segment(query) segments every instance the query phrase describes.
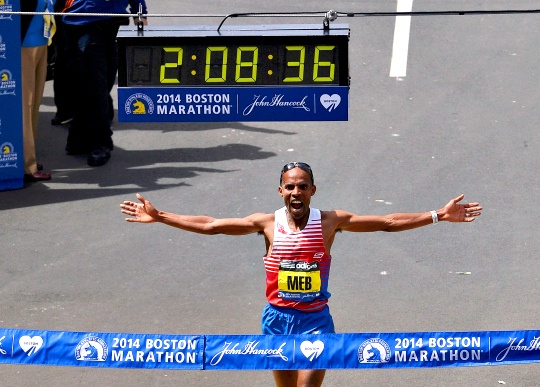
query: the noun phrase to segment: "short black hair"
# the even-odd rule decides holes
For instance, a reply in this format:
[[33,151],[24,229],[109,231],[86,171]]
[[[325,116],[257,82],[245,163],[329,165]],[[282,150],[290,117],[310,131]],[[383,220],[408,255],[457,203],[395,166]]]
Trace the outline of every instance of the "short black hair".
[[280,178],[280,187],[282,183],[282,177],[284,173],[288,171],[297,167],[303,170],[309,174],[310,176],[312,185],[314,185],[314,180],[313,173],[311,168],[307,163],[301,162],[291,162],[285,165],[284,165],[281,171]]

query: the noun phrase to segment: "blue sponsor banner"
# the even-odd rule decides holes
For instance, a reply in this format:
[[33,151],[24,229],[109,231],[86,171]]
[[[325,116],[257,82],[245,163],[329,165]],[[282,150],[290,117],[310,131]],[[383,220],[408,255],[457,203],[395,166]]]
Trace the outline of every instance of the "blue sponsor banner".
[[540,331],[494,331],[490,332],[421,332],[399,333],[364,333],[317,335],[249,336],[206,336],[205,369],[224,370],[303,369],[335,369],[444,367],[495,365],[540,362]]
[[203,369],[204,336],[190,335],[167,335],[145,334],[70,332],[0,329],[0,363],[64,366],[72,366],[122,368],[177,369]]
[[431,332],[377,333],[357,333],[310,335],[179,335],[71,332],[6,329],[0,328],[0,363],[36,365],[150,369],[229,370],[316,369],[412,368],[504,365],[540,362],[540,331]]
[[[23,181],[24,167],[22,129],[21,63],[20,15],[0,14],[0,190],[23,188]],[[0,2],[0,12],[20,12],[19,0],[5,0]]]
[[348,121],[348,86],[320,86],[312,87],[303,87],[165,87],[119,87],[118,92],[118,119],[122,122],[237,122],[260,121]]
[[213,335],[206,338],[205,369],[212,370],[232,370],[236,369],[249,370],[280,369],[310,369],[333,368],[344,368],[344,350],[347,346],[344,341],[344,335],[338,334],[323,334],[321,335],[278,335],[224,336]]

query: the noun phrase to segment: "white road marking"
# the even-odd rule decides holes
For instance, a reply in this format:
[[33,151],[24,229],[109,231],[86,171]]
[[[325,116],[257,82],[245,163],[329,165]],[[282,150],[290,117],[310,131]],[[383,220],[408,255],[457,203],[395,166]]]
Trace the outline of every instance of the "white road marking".
[[[390,71],[389,77],[406,77],[410,28],[411,20],[411,16],[397,16],[396,18],[394,36],[393,47]],[[397,0],[397,12],[411,12],[412,10],[413,0]]]

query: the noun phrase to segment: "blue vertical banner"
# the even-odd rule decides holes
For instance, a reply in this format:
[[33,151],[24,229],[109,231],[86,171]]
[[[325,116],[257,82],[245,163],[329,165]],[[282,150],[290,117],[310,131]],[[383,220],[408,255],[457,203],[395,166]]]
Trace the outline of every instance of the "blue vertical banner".
[[[20,19],[19,15],[0,13],[0,190],[18,189],[23,187],[24,166],[22,124],[22,96],[21,73],[21,52]],[[20,0],[0,0],[0,12],[20,12]]]

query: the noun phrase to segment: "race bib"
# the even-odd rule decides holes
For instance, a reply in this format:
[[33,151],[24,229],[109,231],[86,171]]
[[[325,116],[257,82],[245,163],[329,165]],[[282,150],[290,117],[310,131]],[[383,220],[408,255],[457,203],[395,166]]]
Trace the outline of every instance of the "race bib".
[[278,297],[288,300],[293,300],[301,302],[311,301],[320,295],[321,287],[321,282],[320,271],[318,262],[311,262],[288,260],[281,260],[278,275]]

